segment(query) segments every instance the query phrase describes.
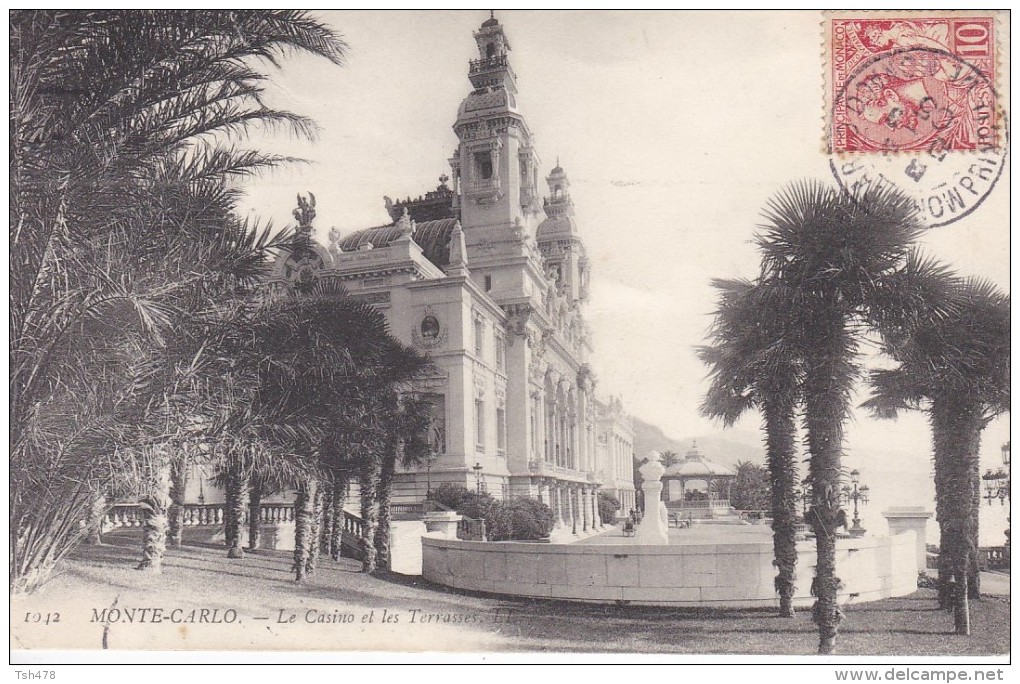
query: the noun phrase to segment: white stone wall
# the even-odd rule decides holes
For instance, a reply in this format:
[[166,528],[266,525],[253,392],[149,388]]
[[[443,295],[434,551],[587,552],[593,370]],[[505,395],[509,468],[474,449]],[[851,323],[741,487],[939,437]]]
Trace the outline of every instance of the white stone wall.
[[[596,602],[741,608],[779,605],[774,586],[773,548],[771,543],[649,546],[472,542],[425,537],[423,541],[423,577],[429,581],[455,588],[499,594]],[[914,553],[915,533],[908,532],[892,537],[868,537],[837,542],[837,574],[844,584],[840,596],[844,603],[866,602],[915,592],[918,570]],[[809,590],[815,562],[814,543],[806,542],[798,545],[798,590],[794,603],[802,608],[814,603]]]

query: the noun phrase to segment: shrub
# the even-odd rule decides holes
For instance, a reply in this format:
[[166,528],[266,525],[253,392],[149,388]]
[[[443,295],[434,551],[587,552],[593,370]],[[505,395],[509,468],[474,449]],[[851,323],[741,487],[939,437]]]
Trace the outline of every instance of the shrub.
[[445,483],[434,489],[431,490],[429,498],[447,508],[453,510],[457,510],[464,499],[470,492],[464,487]]
[[919,571],[918,576],[917,585],[919,589],[925,588],[938,589],[938,582],[937,578],[930,576],[923,571]]
[[470,518],[478,519],[483,518],[488,519],[493,516],[493,510],[499,504],[491,495],[485,492],[479,493],[469,491],[462,499],[456,509],[458,513]]
[[615,523],[616,515],[621,508],[619,500],[611,494],[607,492],[600,491],[598,494],[598,508],[599,516],[603,524],[611,524]]
[[498,502],[487,492],[478,493],[461,486],[449,484],[444,484],[432,491],[430,499],[466,517],[476,519],[484,518],[487,520],[493,515],[492,511]]
[[486,527],[489,540],[494,541],[517,540],[528,541],[539,540],[547,537],[553,529],[553,514],[548,506],[534,499],[523,497],[518,497],[501,502],[495,502],[489,510],[489,515],[486,519]]
[[538,540],[547,537],[553,528],[553,515],[551,509],[537,500],[525,497],[517,497],[499,502],[486,492],[478,493],[461,486],[445,484],[432,491],[430,499],[468,518],[485,519],[487,538],[493,541],[518,540]]

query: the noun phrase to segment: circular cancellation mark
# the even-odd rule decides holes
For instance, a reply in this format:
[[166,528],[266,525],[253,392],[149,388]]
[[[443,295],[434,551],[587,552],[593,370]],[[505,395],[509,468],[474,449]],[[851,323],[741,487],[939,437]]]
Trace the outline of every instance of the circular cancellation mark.
[[887,53],[864,63],[852,74],[834,99],[831,124],[833,132],[839,125],[847,151],[830,156],[830,169],[843,190],[858,192],[872,186],[894,185],[914,199],[927,226],[938,227],[957,221],[977,209],[994,188],[1003,171],[1008,147],[1008,125],[1005,114],[998,108],[994,88],[985,73],[948,52],[923,48],[914,48]]

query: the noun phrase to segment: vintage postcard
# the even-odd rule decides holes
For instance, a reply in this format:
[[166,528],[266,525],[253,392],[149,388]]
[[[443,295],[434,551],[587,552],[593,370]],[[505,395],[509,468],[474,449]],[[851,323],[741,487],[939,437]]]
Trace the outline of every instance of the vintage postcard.
[[47,663],[104,662],[523,662],[532,655],[573,662],[818,663],[883,679],[935,678],[948,663],[971,678],[1001,679],[1010,661],[1010,19],[1008,11],[589,11],[19,10],[10,12],[10,648],[18,679],[55,677]]

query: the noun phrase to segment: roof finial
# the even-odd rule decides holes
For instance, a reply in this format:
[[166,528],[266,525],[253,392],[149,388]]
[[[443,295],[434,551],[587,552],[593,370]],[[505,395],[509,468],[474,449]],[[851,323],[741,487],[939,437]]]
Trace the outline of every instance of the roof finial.
[[490,9],[490,18],[491,20],[495,20],[494,12],[495,11]]

